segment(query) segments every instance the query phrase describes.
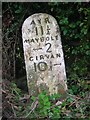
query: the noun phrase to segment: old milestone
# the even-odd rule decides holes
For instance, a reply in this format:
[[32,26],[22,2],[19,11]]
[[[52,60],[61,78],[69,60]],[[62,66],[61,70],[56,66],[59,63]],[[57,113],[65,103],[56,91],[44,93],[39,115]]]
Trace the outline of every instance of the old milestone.
[[62,94],[67,90],[66,77],[65,67],[64,60],[63,52],[62,48],[61,39],[59,28],[59,27],[55,18],[48,14],[42,13],[37,13],[39,14],[34,14],[27,18],[24,22],[22,28],[22,34],[24,53],[25,63],[26,67],[27,81],[29,93],[30,95],[34,95],[36,96],[42,91],[46,91],[48,95],[49,94],[59,93]]

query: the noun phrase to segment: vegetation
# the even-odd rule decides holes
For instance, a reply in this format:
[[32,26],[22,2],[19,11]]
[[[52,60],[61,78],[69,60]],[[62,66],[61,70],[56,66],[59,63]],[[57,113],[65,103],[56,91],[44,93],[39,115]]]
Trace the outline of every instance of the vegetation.
[[[3,26],[3,61],[3,77],[4,81],[3,86],[3,99],[4,97],[3,106],[3,116],[13,118],[13,117],[36,118],[45,118],[49,119],[49,118],[53,119],[66,118],[64,119],[71,118],[81,118],[88,119],[90,118],[89,107],[90,106],[89,102],[90,92],[89,94],[90,82],[90,31],[90,8],[89,3],[67,3],[52,2],[50,3],[3,3],[3,22],[2,20]],[[27,17],[35,13],[39,13],[39,12],[43,13],[47,13],[50,14],[55,17],[58,23],[60,28],[63,47],[67,76],[68,92],[67,90],[66,97],[67,95],[66,100],[62,101],[62,96],[57,94],[49,96],[44,92],[40,93],[37,97],[27,95],[26,78],[25,66],[23,54],[22,39],[21,30],[22,24]],[[7,108],[7,106],[9,106],[9,112]],[[7,83],[6,81],[8,81],[8,85]],[[4,103],[6,102],[7,104]]]

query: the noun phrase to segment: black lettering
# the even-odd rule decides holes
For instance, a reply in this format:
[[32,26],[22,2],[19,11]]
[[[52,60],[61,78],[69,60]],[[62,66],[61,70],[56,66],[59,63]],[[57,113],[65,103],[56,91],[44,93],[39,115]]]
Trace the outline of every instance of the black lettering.
[[36,26],[35,31],[36,29],[36,35],[38,35],[38,31]]
[[41,35],[43,35],[43,27],[41,25]]
[[44,56],[42,55],[40,55],[40,60],[44,59]]
[[59,35],[55,36],[56,40],[58,40],[58,36]]
[[49,58],[49,55],[46,54],[45,57],[48,58]]
[[44,37],[41,37],[40,40],[42,42],[44,42]]
[[25,40],[24,43],[27,42],[25,43],[29,42],[29,38],[28,40]]
[[50,60],[50,69],[52,72],[52,62]]
[[60,54],[59,52],[57,55],[56,53],[56,56],[57,58],[62,56]]
[[50,35],[50,29],[48,25],[47,26],[47,33],[45,33]]
[[50,31],[48,29],[46,34],[49,35],[50,35]]
[[51,39],[48,37],[46,37],[46,40],[49,41]]
[[39,38],[35,38],[35,39],[37,42],[38,43]]
[[35,73],[37,70],[36,63],[34,63]]
[[54,66],[61,65],[61,63],[59,64],[54,64]]
[[47,30],[50,30],[50,28],[48,24],[47,26]]
[[29,60],[32,61],[33,61],[33,57],[30,57]]
[[52,36],[51,35],[51,40],[54,40]]
[[35,25],[36,24],[34,20],[30,23],[33,24]]
[[51,43],[46,43],[45,46],[48,45],[49,45],[49,46],[46,52],[51,52],[50,47],[51,49]]
[[36,60],[38,60],[38,56],[36,56]]
[[34,39],[31,39],[31,42],[35,42]]
[[41,25],[41,19],[38,19],[38,21]]
[[45,71],[48,67],[47,63],[43,62],[39,62],[38,65],[38,69],[41,71]]
[[46,19],[45,17],[45,21],[46,23],[50,23],[49,18],[48,16]]
[[51,58],[54,58],[54,55],[52,53]]

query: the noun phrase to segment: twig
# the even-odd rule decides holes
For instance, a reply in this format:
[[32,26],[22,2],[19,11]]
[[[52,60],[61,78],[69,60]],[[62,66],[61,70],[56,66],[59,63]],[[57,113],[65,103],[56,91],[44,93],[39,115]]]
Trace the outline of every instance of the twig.
[[77,99],[78,100],[82,99],[81,98],[74,95],[69,94],[68,92],[67,95],[71,97],[75,100]]
[[6,91],[2,89],[2,93],[8,94],[7,93]]
[[14,116],[17,117],[14,109],[13,104],[8,101],[8,102],[11,106],[13,111]]
[[77,103],[75,101],[73,102],[68,106],[70,107],[75,103]]
[[5,12],[4,10],[2,14],[6,14],[4,13],[6,12],[11,9],[9,8],[5,10]]
[[24,117],[26,118],[32,113],[37,106],[38,104],[38,98],[36,96],[36,98],[32,104],[31,105],[30,112]]
[[13,105],[11,104],[12,109],[15,117],[17,117],[14,109]]

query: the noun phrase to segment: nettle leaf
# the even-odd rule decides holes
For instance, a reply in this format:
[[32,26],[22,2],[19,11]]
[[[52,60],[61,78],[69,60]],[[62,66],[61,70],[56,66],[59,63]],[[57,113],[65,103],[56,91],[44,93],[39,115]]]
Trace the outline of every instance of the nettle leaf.
[[64,35],[66,35],[68,31],[67,30],[66,28],[63,32]]
[[62,25],[67,25],[68,23],[68,18],[65,18],[65,17],[61,19],[59,23]]

